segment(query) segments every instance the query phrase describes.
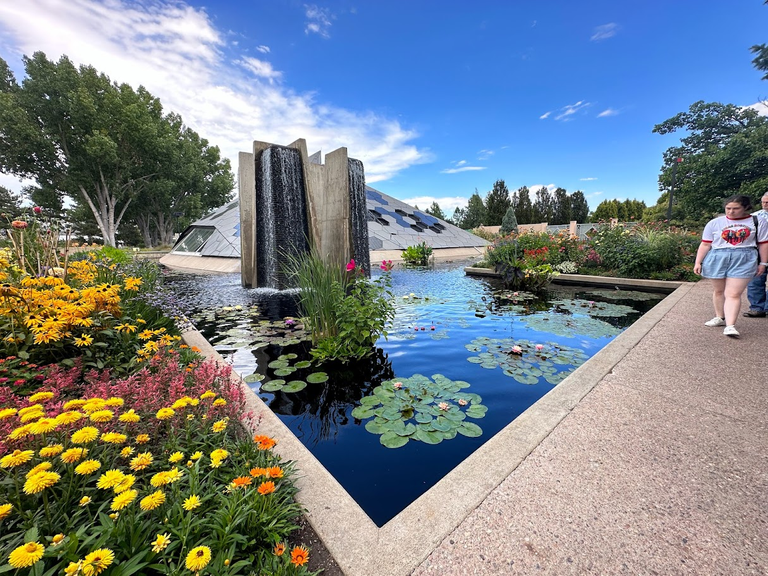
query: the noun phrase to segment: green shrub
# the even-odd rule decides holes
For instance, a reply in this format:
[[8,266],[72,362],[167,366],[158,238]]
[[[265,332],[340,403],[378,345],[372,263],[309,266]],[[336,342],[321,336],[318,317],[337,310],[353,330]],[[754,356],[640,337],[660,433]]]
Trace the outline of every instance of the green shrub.
[[428,246],[425,241],[413,246],[409,246],[401,252],[401,256],[405,263],[412,266],[427,266],[432,255],[433,251],[432,247]]

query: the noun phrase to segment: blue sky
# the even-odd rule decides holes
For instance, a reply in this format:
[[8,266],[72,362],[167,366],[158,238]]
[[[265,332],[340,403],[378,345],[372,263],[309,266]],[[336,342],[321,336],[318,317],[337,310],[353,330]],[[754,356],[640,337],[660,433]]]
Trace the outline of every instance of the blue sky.
[[[425,209],[435,199],[448,215],[477,189],[483,196],[499,178],[511,188],[546,186],[584,191],[592,209],[604,199],[639,199],[652,206],[659,197],[657,179],[664,149],[678,142],[679,135],[653,135],[652,127],[700,100],[757,106],[768,115],[768,107],[757,103],[768,98],[768,85],[751,65],[750,45],[768,42],[768,7],[759,0],[539,1],[333,1],[313,3],[290,0],[212,1],[40,0],[0,1],[0,54],[22,80],[21,55],[41,50],[54,59],[65,53],[78,64],[91,64],[115,81],[145,86],[232,161],[256,139],[283,144],[305,137],[310,152],[346,146],[350,155],[364,161],[368,183],[386,193]],[[0,183],[17,190],[19,182],[0,174]]]

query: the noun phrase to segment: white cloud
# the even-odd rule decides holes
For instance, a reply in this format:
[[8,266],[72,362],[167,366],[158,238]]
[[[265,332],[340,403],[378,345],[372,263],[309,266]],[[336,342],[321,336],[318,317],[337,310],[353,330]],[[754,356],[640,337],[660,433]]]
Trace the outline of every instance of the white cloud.
[[487,167],[475,166],[461,166],[463,167],[453,168],[441,170],[441,173],[451,174],[469,171],[478,171],[487,169]]
[[619,111],[611,108],[608,108],[597,115],[598,118],[605,117],[614,116],[619,114]]
[[585,194],[585,198],[587,198],[596,197],[604,194],[604,191],[597,191],[587,194]]
[[495,152],[496,151],[483,149],[478,152],[478,160],[486,160],[495,153]]
[[[186,124],[220,148],[223,156],[230,158],[236,172],[238,152],[251,150],[253,139],[285,145],[304,137],[310,149],[332,150],[345,145],[351,156],[364,161],[367,181],[371,183],[387,179],[409,166],[431,160],[429,151],[418,148],[411,143],[419,134],[403,127],[398,121],[370,112],[351,111],[315,101],[313,94],[297,92],[275,81],[281,73],[274,70],[270,63],[237,54],[230,59],[223,54],[225,50],[233,50],[205,12],[174,0],[159,0],[139,3],[126,0],[25,0],[21,2],[0,2],[0,55],[12,65],[24,54],[42,51],[53,61],[65,53],[75,63],[92,65],[116,82],[145,87],[162,101],[165,110],[180,113]],[[24,71],[18,70],[17,80],[22,81]]]
[[560,109],[559,113],[555,116],[554,120],[560,120],[567,121],[572,119],[571,116],[591,105],[591,103],[581,100],[576,103],[571,105],[567,105]]
[[744,107],[749,108],[757,111],[759,115],[764,116],[768,116],[768,100],[763,100],[751,105]]
[[442,197],[421,196],[405,199],[402,201],[412,206],[418,206],[423,210],[429,208],[436,201],[444,213],[448,216],[458,207],[465,207],[468,203],[468,198],[462,197]]
[[541,185],[537,184],[538,185],[533,185],[529,187],[529,192],[530,190],[531,195],[535,195],[539,190],[543,188],[547,188],[551,194],[552,193],[557,189],[557,186],[554,184],[545,185]]
[[544,119],[548,118],[551,114],[553,112],[549,111],[540,116],[539,119]]
[[330,38],[329,30],[332,24],[331,20],[332,17],[328,9],[318,7],[317,5],[305,5],[305,15],[308,20],[305,29],[305,34],[315,33],[324,38]]
[[580,178],[580,181],[595,181],[599,179],[595,177],[587,177],[585,178]]
[[267,54],[271,52],[270,48],[268,46],[262,45],[260,45],[256,47],[256,50],[262,53]]
[[465,165],[468,162],[465,160],[461,160],[455,163],[455,164],[457,167]]
[[613,23],[609,23],[607,24],[601,25],[594,28],[593,33],[590,39],[592,41],[601,41],[612,37],[616,35],[620,28],[619,24]]

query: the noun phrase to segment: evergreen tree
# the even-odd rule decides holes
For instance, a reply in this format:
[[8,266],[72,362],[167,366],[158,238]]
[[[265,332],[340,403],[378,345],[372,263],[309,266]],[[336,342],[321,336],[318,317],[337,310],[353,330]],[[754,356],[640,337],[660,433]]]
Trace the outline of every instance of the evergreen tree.
[[529,189],[525,186],[523,186],[516,191],[517,204],[514,208],[519,224],[529,224],[533,223],[533,207],[531,202]]
[[512,232],[517,232],[518,228],[518,225],[514,209],[510,206],[507,211],[504,217],[501,225],[500,232],[502,235],[506,235]]
[[553,211],[551,223],[557,225],[568,224],[571,219],[571,202],[567,192],[564,188],[559,187],[554,191],[553,204]]
[[493,188],[487,195],[485,203],[486,211],[486,219],[485,224],[489,226],[496,226],[501,225],[503,219],[508,209],[511,205],[511,201],[508,188],[503,180],[499,179],[494,183]]
[[551,222],[553,213],[553,206],[552,195],[547,187],[543,186],[536,191],[536,198],[533,205],[532,216],[535,223]]
[[476,192],[470,197],[467,208],[462,221],[462,228],[469,230],[485,224],[486,216],[486,208],[480,195]]
[[605,200],[598,205],[593,214],[591,219],[594,221],[608,221],[613,218],[619,218],[619,201],[615,200]]
[[580,223],[586,223],[589,217],[589,207],[585,197],[582,191],[576,191],[570,196],[571,208],[571,214],[570,219]]
[[457,227],[463,228],[463,219],[464,221],[466,210],[458,206],[454,211],[450,221]]
[[446,217],[444,213],[437,202],[433,202],[431,206],[426,211],[425,209],[425,213],[440,219],[442,220],[446,220]]
[[4,215],[4,217],[0,218],[0,225],[5,226],[6,222],[6,218],[12,220],[16,218],[21,212],[20,196],[14,193],[2,186],[0,186],[0,214]]

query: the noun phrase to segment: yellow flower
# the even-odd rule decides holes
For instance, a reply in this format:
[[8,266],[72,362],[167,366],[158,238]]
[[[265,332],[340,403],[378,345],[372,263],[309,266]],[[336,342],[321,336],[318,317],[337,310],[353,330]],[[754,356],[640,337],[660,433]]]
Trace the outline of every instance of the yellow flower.
[[209,390],[205,392],[199,398],[205,400],[203,399],[212,398],[216,396],[216,394],[215,393]]
[[227,451],[223,449],[216,449],[211,452],[210,457],[213,460],[222,460],[226,459],[229,455],[228,451]]
[[23,490],[26,494],[35,494],[41,492],[45,489],[52,486],[58,482],[60,478],[60,475],[54,472],[43,471],[38,473],[26,480]]
[[84,560],[82,566],[82,572],[84,576],[95,576],[107,569],[111,565],[114,560],[114,553],[109,549],[99,549],[87,555]]
[[76,431],[72,434],[71,439],[72,443],[77,444],[86,444],[94,441],[99,435],[99,430],[94,427],[85,427]]
[[82,561],[76,563],[72,562],[63,570],[67,576],[73,576],[79,573],[82,565]]
[[20,409],[18,412],[19,417],[22,417],[28,414],[44,410],[43,406],[39,404],[34,404],[27,407]]
[[67,402],[63,405],[63,410],[72,410],[80,408],[87,402],[81,398],[76,400],[72,400]]
[[184,408],[190,404],[192,399],[188,397],[182,397],[174,402],[171,406],[172,409],[176,410],[180,410]]
[[127,490],[118,494],[113,500],[111,507],[112,510],[117,511],[121,510],[133,502],[136,498],[138,494],[138,490],[130,489],[132,490]]
[[138,471],[142,470],[146,468],[151,465],[153,461],[153,456],[149,451],[144,453],[139,453],[136,457],[131,460],[130,465],[131,470]]
[[106,433],[102,434],[101,439],[104,442],[114,444],[122,444],[127,440],[127,436],[124,434],[113,432],[109,432],[111,433]]
[[19,427],[15,429],[8,435],[8,439],[13,440],[24,437],[30,434],[30,429],[31,425],[27,424],[26,425]]
[[151,543],[153,544],[152,551],[156,553],[162,552],[170,543],[170,535],[167,533],[163,534],[157,534],[156,539]]
[[138,328],[134,325],[126,323],[124,323],[116,326],[117,331],[120,332],[134,333]]
[[156,418],[160,420],[166,420],[172,418],[176,412],[171,408],[161,408],[156,414]]
[[173,483],[181,479],[184,474],[178,468],[174,468],[168,471],[164,471],[157,473],[151,478],[150,483],[153,487],[158,487]]
[[134,448],[127,446],[122,449],[120,453],[122,457],[126,458],[130,456],[134,453]]
[[86,401],[82,406],[82,410],[90,414],[90,413],[95,411],[104,409],[106,405],[105,399],[97,398],[91,398]]
[[63,446],[60,444],[56,444],[50,445],[43,447],[39,452],[40,457],[55,457],[63,451]]
[[126,423],[134,423],[140,421],[140,416],[135,413],[134,409],[130,409],[129,411],[124,413],[119,416],[119,421]]
[[93,337],[84,333],[81,337],[74,337],[74,344],[78,347],[90,346],[93,342]]
[[55,418],[48,418],[42,417],[38,421],[31,424],[30,431],[33,434],[43,434],[54,431],[58,426],[57,422]]
[[209,547],[205,546],[199,546],[192,549],[187,556],[185,564],[190,571],[197,572],[201,571],[207,566],[211,559],[211,551]]
[[177,463],[182,460],[184,459],[184,454],[181,452],[177,451],[172,454],[169,458],[169,462],[173,463]]
[[195,451],[190,457],[191,460],[195,461],[199,459],[203,456],[202,452],[198,451]]
[[11,512],[13,508],[13,504],[8,503],[0,505],[0,519],[2,519],[10,515]]
[[116,469],[109,469],[106,473],[102,474],[97,482],[97,487],[103,489],[109,489],[113,488],[119,484],[123,481],[125,477],[124,473]]
[[81,412],[73,411],[67,411],[63,412],[56,417],[58,424],[65,425],[76,422],[85,417]]
[[53,536],[52,541],[52,545],[55,546],[61,543],[65,538],[64,534],[60,533]]
[[44,410],[40,409],[36,409],[38,410],[31,411],[22,415],[20,413],[20,420],[23,424],[40,418],[45,416]]
[[18,410],[15,408],[5,408],[7,409],[0,410],[0,420],[3,420],[11,417],[17,414]]
[[92,500],[90,497],[86,496],[85,496],[81,498],[79,502],[79,506],[83,507],[89,504]]
[[54,392],[38,392],[29,397],[28,401],[31,403],[44,402],[48,401],[54,397]]
[[81,475],[89,475],[101,468],[101,464],[99,461],[91,459],[92,460],[87,460],[79,464],[74,470],[76,474]]
[[114,492],[118,494],[123,492],[127,490],[132,487],[135,482],[136,478],[134,475],[129,474],[124,477],[118,484],[114,486]]
[[97,411],[90,413],[90,420],[94,422],[107,422],[113,419],[114,415],[113,411],[107,410],[97,410]]
[[216,407],[220,406],[224,406],[228,403],[222,398],[218,398],[213,402],[213,406]]
[[139,339],[144,340],[149,340],[154,334],[155,333],[151,330],[147,329],[138,334]]
[[61,456],[62,461],[71,464],[78,461],[86,456],[89,450],[85,448],[72,448],[65,451]]
[[124,399],[116,397],[110,397],[105,401],[105,405],[109,407],[119,407],[124,405]]
[[40,472],[46,471],[52,468],[52,463],[48,461],[45,461],[32,468],[26,475],[25,477],[28,479],[36,474]]
[[149,442],[150,438],[148,434],[139,434],[136,438],[136,443],[139,444],[144,444],[148,442]]
[[193,494],[185,500],[183,504],[183,508],[187,511],[191,511],[197,508],[201,505],[201,501],[199,497]]
[[166,499],[165,493],[159,490],[147,496],[140,501],[140,508],[145,511],[149,511],[155,509],[164,503]]
[[225,420],[220,420],[216,422],[215,422],[212,427],[212,431],[216,433],[220,432],[226,429],[227,425],[227,421]]
[[29,567],[33,565],[42,558],[45,549],[43,545],[37,542],[28,542],[12,551],[9,557],[9,564],[16,569]]
[[28,450],[22,451],[18,449],[0,459],[0,468],[9,468],[18,466],[31,460],[34,455],[34,450]]
[[119,512],[112,512],[114,513],[110,513],[108,516],[110,519],[115,520],[119,517]]

